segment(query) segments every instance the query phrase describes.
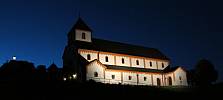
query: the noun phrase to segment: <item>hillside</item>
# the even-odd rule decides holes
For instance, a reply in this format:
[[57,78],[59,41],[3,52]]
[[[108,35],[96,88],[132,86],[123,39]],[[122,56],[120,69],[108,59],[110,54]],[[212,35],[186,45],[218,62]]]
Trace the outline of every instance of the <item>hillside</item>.
[[180,100],[180,98],[184,99],[203,98],[211,98],[209,97],[216,98],[221,97],[221,93],[223,93],[223,85],[221,84],[214,85],[209,87],[202,88],[176,87],[162,87],[140,86],[118,85],[103,84],[99,83],[91,82],[81,83],[73,81],[66,81],[68,82],[60,81],[22,81],[24,82],[18,81],[2,81],[4,82],[0,82],[1,96],[1,98],[10,99],[14,98],[26,100],[67,100],[71,99],[74,100],[78,98],[87,99],[87,98],[96,99],[110,99],[112,98],[117,99],[124,98],[129,99],[138,98],[142,98],[167,99],[171,99],[171,98]]

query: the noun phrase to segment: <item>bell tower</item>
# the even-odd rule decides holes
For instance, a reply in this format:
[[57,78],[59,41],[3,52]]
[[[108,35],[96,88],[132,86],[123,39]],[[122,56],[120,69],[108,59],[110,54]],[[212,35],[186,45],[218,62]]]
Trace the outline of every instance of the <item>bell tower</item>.
[[68,34],[68,44],[72,44],[76,41],[91,42],[92,42],[92,31],[88,26],[82,19],[82,18],[79,17],[77,21],[71,30]]
[[83,20],[79,17],[75,24],[70,31],[67,36],[68,38],[68,43],[65,48],[64,50],[63,57],[63,63],[64,77],[67,79],[69,79],[73,77],[74,75],[77,80],[81,81],[85,80],[85,70],[83,66],[81,65],[80,56],[78,53],[79,44],[77,43],[81,42],[85,42],[90,43],[92,42],[92,36],[91,38],[92,32],[92,31]]

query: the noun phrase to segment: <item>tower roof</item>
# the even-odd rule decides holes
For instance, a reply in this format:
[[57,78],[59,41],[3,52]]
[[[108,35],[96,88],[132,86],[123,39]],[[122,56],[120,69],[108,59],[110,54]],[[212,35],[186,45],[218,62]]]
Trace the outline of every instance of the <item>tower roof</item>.
[[88,31],[92,31],[88,26],[82,19],[82,18],[79,17],[76,23],[73,28],[75,29],[79,29]]

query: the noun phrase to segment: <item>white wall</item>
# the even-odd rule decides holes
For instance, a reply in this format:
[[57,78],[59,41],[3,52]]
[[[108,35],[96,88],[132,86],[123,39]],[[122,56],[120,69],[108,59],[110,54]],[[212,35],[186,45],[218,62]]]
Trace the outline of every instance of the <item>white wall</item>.
[[[166,68],[169,64],[167,61],[157,61],[159,71],[160,70],[162,70]],[[162,67],[162,62],[164,65],[164,67]]]
[[[157,64],[155,60],[146,59],[145,62],[145,68],[152,69],[157,69]],[[150,66],[150,60],[152,62],[152,66]]]
[[175,83],[174,74],[172,72],[165,74],[165,77],[164,75],[165,79],[164,77],[165,86],[169,86],[169,77],[171,77],[172,81],[172,85],[177,85]]
[[[86,31],[77,29],[75,30],[76,36],[75,34],[76,40],[82,41],[89,42],[93,41],[91,39],[91,32],[90,31]],[[85,33],[85,37],[87,38],[83,39],[82,38],[82,33]]]
[[[122,83],[121,82],[121,72],[111,71],[105,71],[105,83],[116,84]],[[113,79],[112,80],[112,75],[115,75],[115,78]]]
[[[115,60],[114,55],[111,54],[99,53],[99,61],[103,64],[110,65],[114,65],[115,63],[114,58]],[[105,59],[106,55],[108,57],[108,61],[107,63]]]
[[[116,56],[116,65],[121,66],[130,66],[130,58],[126,56]],[[124,64],[122,64],[122,58],[124,58]]]
[[[139,82],[138,84],[141,85],[152,85],[152,83],[151,74],[138,74]],[[145,82],[144,77],[146,77],[147,78]]]
[[[175,78],[175,85],[180,85],[187,86],[188,85],[187,80],[186,72],[181,68],[179,68],[174,72]],[[181,77],[181,80],[178,78]]]
[[[104,53],[106,52],[101,53],[101,52],[97,51],[87,50],[80,50],[79,54],[80,53],[86,60],[87,58],[87,54],[90,54],[92,59],[87,61],[91,61],[95,59],[98,59],[98,53],[99,52],[99,56],[99,60],[102,64],[109,65],[115,65],[119,66],[134,67],[142,68],[155,69],[164,70],[169,64],[169,62],[164,60],[157,60],[142,58],[139,57],[139,58],[129,56],[129,55],[127,56],[117,55],[110,53]],[[108,62],[105,61],[105,57],[107,56],[108,58]],[[136,60],[140,61],[139,62],[139,65],[136,64]],[[122,58],[124,58],[124,65],[122,62]],[[152,66],[150,66],[150,62],[152,62]],[[162,62],[164,65],[164,67],[162,67]]]
[[90,54],[90,58],[92,59],[88,60],[89,62],[95,59],[97,59],[97,53],[95,52],[88,52],[79,50],[79,54],[87,60],[87,55]]
[[151,75],[153,76],[153,85],[157,86],[157,78],[159,78],[161,83],[161,86],[163,86],[162,74],[155,74]]
[[[88,80],[92,79],[96,81],[96,82],[100,82],[104,83],[104,72],[105,68],[104,70],[103,65],[99,64],[99,62],[95,60],[96,61],[91,62],[88,66],[87,64],[87,72],[86,70],[87,76],[86,74],[87,80]],[[98,73],[98,77],[94,77],[94,72],[97,72]]]
[[[110,70],[106,70],[104,65],[103,65],[98,61],[96,60],[92,62],[87,66],[87,80],[93,79],[94,80],[97,82],[108,83],[113,84],[117,84],[121,83],[123,84],[140,85],[150,85],[157,86],[157,78],[159,78],[161,83],[161,86],[168,86],[169,80],[168,82],[168,77],[171,77],[172,81],[172,85],[175,86],[177,85],[186,86],[188,85],[187,81],[186,72],[181,68],[179,68],[173,72],[166,73],[165,75],[160,74],[156,73],[155,74],[151,73],[144,73],[126,72],[116,71]],[[98,77],[94,77],[94,72],[96,72],[98,73]],[[112,79],[112,75],[115,75],[115,79]],[[129,79],[129,75],[130,76],[132,77],[130,81]],[[147,78],[145,82],[144,77],[146,77]],[[138,76],[138,81],[137,78],[137,74]],[[181,81],[180,79],[179,77],[181,77]]]
[[[128,84],[137,85],[137,74],[136,73],[128,72],[123,72],[123,84]],[[129,79],[129,75],[130,76],[132,77],[130,81]]]
[[[131,63],[132,67],[144,68],[144,59],[138,58],[131,58]],[[136,60],[138,60],[139,61],[139,65],[137,65]]]

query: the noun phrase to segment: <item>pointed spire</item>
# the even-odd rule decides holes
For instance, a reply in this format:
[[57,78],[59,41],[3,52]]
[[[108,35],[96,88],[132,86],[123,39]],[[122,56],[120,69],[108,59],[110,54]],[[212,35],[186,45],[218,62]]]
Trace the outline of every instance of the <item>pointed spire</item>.
[[75,25],[74,24],[74,29],[79,29],[88,31],[92,31],[88,26],[82,19],[80,16],[79,17]]

